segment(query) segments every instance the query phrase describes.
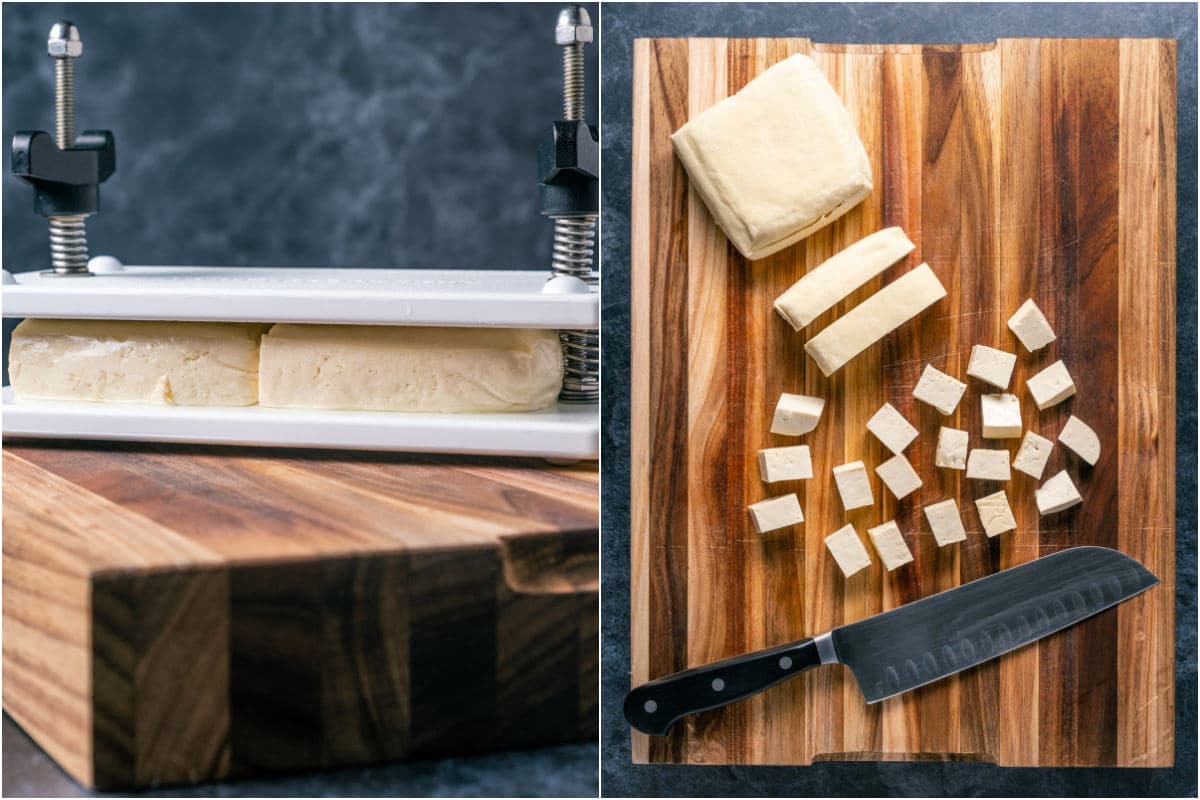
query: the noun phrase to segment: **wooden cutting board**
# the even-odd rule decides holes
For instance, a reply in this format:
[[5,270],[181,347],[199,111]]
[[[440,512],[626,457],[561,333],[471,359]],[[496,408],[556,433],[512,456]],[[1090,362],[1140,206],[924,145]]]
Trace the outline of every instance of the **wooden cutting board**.
[[[694,665],[816,634],[1068,546],[1089,544],[1118,548],[1143,562],[1163,583],[1135,600],[993,663],[889,701],[868,707],[844,667],[821,668],[731,707],[691,717],[663,739],[634,734],[635,761],[798,765],[826,759],[970,759],[1009,765],[1171,765],[1173,758],[1175,187],[1175,44],[1166,40],[1010,40],[963,46],[818,45],[803,39],[657,39],[635,43],[632,217],[632,660],[634,684]],[[669,134],[773,64],[797,52],[811,55],[846,103],[871,159],[876,189],[856,210],[801,243],[754,264],[741,258],[717,229],[672,152]],[[1085,469],[1057,445],[1044,476],[1066,467],[1086,498],[1077,509],[1040,520],[1032,497],[1037,482],[1017,472],[1007,485],[1020,529],[988,542],[972,500],[997,488],[933,466],[938,425],[966,428],[982,444],[977,380],[949,419],[913,400],[910,393],[926,363],[963,379],[971,347],[979,342],[1020,353],[1014,379],[1026,426],[1054,439],[1071,412],[1095,427],[1104,445],[1100,463]],[[827,380],[802,349],[807,337],[919,262],[927,260],[950,292],[947,298]],[[901,225],[918,246],[913,254],[798,334],[773,311],[772,300],[810,268],[870,232]],[[815,479],[770,487],[759,481],[756,450],[797,441],[768,433],[772,411],[782,390],[826,397],[825,418],[810,436]],[[896,517],[916,560],[889,575],[879,565],[845,580],[823,547],[823,537],[851,521],[866,541],[866,527]],[[924,479],[924,488],[897,504],[873,474],[885,454],[864,423],[887,400],[919,427],[921,437],[905,452]],[[1062,357],[1079,385],[1077,397],[1040,414],[1023,388],[1027,376]],[[753,532],[745,505],[787,491],[798,491],[807,522],[763,537]],[[1004,323],[1028,296],[1037,300],[1059,337],[1033,356],[1022,350]],[[876,506],[845,514],[832,483],[831,468],[860,458],[871,470]],[[955,497],[968,530],[967,543],[938,549],[920,507]]]
[[457,754],[595,737],[597,704],[597,474],[594,467],[548,468],[543,462],[134,445],[62,447],[23,446],[4,449],[3,623],[4,708],[74,778],[96,789],[197,781],[442,754]]

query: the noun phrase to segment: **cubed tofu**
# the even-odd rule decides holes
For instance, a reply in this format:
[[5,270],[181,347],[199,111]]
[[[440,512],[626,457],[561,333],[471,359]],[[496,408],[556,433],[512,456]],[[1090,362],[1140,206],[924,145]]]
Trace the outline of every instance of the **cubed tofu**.
[[876,471],[885,484],[897,499],[902,499],[910,494],[922,485],[921,479],[909,462],[903,455],[897,455],[877,466]]
[[886,569],[890,572],[897,568],[913,561],[913,556],[905,541],[901,531],[894,519],[868,529],[869,536]]
[[966,532],[957,506],[953,500],[948,499],[925,507],[924,512],[936,542],[939,547],[966,540]]
[[967,461],[969,437],[968,432],[943,426],[940,429],[936,447],[935,462],[936,466],[950,469],[965,470]]
[[1043,516],[1070,508],[1081,503],[1083,499],[1067,473],[1064,469],[1048,479],[1035,493],[1036,501],[1039,511]]
[[1019,400],[1016,395],[1005,393],[1003,394],[986,394],[981,396],[981,403],[984,438],[997,439],[1015,438],[1020,437],[1023,429]]
[[825,538],[826,546],[846,578],[849,577],[869,567],[871,562],[869,554],[852,525],[847,525]]
[[885,402],[875,414],[867,421],[867,428],[882,444],[895,454],[900,454],[918,435],[918,429],[911,424],[894,406]]
[[981,449],[977,448],[970,451],[967,463],[966,477],[970,479],[1004,481],[1010,480],[1010,457],[1008,450]]
[[765,533],[801,523],[804,519],[798,498],[794,493],[766,499],[752,504],[748,507],[753,524],[758,533]]
[[1092,428],[1075,416],[1071,415],[1059,435],[1058,441],[1071,450],[1090,465],[1095,465],[1100,456],[1101,448],[1099,437]]
[[845,510],[851,510],[864,507],[869,507],[874,503],[868,474],[863,461],[855,461],[833,468],[833,473]]
[[1076,393],[1076,387],[1062,360],[1055,362],[1027,380],[1026,385],[1039,410],[1045,410],[1067,399]]
[[1016,355],[1012,353],[982,345],[974,345],[967,370],[967,374],[1001,389],[1007,389],[1016,361]]
[[944,415],[949,415],[954,411],[966,389],[966,384],[961,382],[927,364],[913,392],[915,398],[935,408]]
[[808,445],[800,445],[763,449],[758,451],[760,474],[763,481],[769,483],[788,480],[804,480],[813,478],[810,450]]
[[975,502],[984,531],[990,537],[994,537],[1003,533],[1013,530],[1017,527],[1006,492],[1002,490],[995,493],[976,499]]
[[1025,434],[1012,465],[1016,469],[1036,479],[1040,479],[1053,447],[1052,441],[1032,431],[1027,431]]
[[771,428],[771,433],[796,436],[807,434],[815,428],[821,417],[825,401],[820,398],[786,393],[782,393],[776,407]]
[[1029,352],[1037,351],[1055,340],[1056,336],[1043,313],[1032,299],[1028,299],[1008,321],[1008,326]]

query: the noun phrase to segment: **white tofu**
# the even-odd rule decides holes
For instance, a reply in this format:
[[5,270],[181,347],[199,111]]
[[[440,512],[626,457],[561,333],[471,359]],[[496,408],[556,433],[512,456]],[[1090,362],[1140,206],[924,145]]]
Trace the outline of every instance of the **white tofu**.
[[924,512],[936,541],[939,547],[966,540],[966,532],[958,509],[952,498],[925,507]]
[[965,431],[942,426],[940,429],[936,448],[935,465],[939,467],[960,470],[965,470],[967,461],[969,434]]
[[889,521],[867,530],[876,551],[889,572],[897,568],[913,561],[913,556],[905,541],[901,532],[895,521]]
[[698,114],[672,135],[672,142],[692,184],[732,243],[749,260],[759,259],[784,248],[831,223],[860,202],[873,189],[870,162],[849,113],[814,61],[805,55],[795,55],[769,68],[736,93]]
[[1002,490],[975,500],[975,502],[984,531],[990,537],[994,537],[1003,533],[1013,530],[1017,527],[1006,492]]
[[1050,455],[1053,445],[1052,441],[1032,431],[1027,430],[1012,465],[1016,469],[1036,479],[1040,479]]
[[970,479],[1005,481],[1011,480],[1009,450],[977,449],[970,450],[967,464],[966,477]]
[[1039,410],[1045,410],[1076,394],[1076,387],[1062,360],[1055,362],[1027,380],[1026,385]]
[[769,483],[788,480],[800,480],[811,479],[813,475],[810,451],[808,445],[799,445],[764,449],[758,451],[760,474],[763,481]]
[[896,455],[881,464],[876,468],[876,472],[898,500],[906,497],[922,485],[922,481],[907,459],[902,455]]
[[1095,465],[1100,456],[1101,446],[1099,438],[1092,428],[1073,415],[1071,415],[1059,435],[1058,441],[1075,453],[1089,464]]
[[1047,480],[1035,493],[1036,501],[1039,511],[1043,516],[1070,508],[1082,502],[1082,498],[1066,471],[1064,469]]
[[833,475],[846,511],[873,505],[873,498],[868,474],[863,461],[855,461],[833,468]]
[[885,446],[895,454],[901,453],[918,435],[918,429],[911,424],[891,403],[886,403],[873,415],[867,423],[868,430]]
[[915,246],[899,227],[890,227],[871,234],[846,248],[809,271],[798,281],[776,299],[774,306],[778,313],[799,331],[913,250]]
[[1007,389],[1017,359],[1015,354],[983,345],[974,345],[967,369],[967,374],[1001,389]]
[[863,351],[906,322],[912,319],[946,295],[946,290],[928,264],[922,264],[890,283],[832,323],[805,344],[805,348],[827,378]]
[[1005,393],[1003,394],[986,394],[981,396],[981,403],[983,426],[983,438],[996,439],[1016,438],[1021,436],[1023,426],[1021,416],[1019,399],[1016,395]]
[[775,410],[770,433],[798,436],[811,432],[819,422],[825,403],[824,399],[794,394],[782,393]]
[[870,566],[871,560],[869,554],[852,525],[847,525],[825,538],[826,546],[846,578],[849,577]]
[[751,504],[748,508],[753,523],[758,533],[765,533],[801,523],[804,519],[797,495],[792,493],[767,499]]
[[913,392],[915,398],[933,407],[945,415],[953,413],[967,388],[965,384],[927,364]]
[[1055,340],[1056,336],[1043,313],[1032,299],[1028,299],[1007,322],[1008,326],[1029,352],[1037,351]]

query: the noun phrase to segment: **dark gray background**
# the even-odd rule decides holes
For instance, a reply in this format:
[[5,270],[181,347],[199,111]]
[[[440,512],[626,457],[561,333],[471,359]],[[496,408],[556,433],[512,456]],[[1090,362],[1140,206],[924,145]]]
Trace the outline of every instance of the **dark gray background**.
[[[558,4],[337,5],[3,4],[3,136],[6,148],[16,129],[54,130],[52,66],[44,45],[51,22],[66,17],[80,26],[85,52],[77,63],[77,129],[111,128],[117,141],[118,171],[102,188],[102,211],[87,224],[92,254],[111,254],[135,264],[549,269],[551,228],[537,210],[536,148],[561,112],[561,58],[553,36]],[[280,782],[260,781],[187,790],[210,793],[325,794],[595,795],[597,746],[585,743],[535,751],[318,774]],[[33,213],[31,189],[8,173],[6,153],[3,183],[3,266],[13,272],[47,267],[46,221]],[[69,794],[79,791],[7,718],[4,724],[4,794]],[[597,48],[589,48],[590,119],[595,117]],[[597,6],[587,5],[598,29]]]
[[[602,745],[602,792],[607,796],[817,796],[1074,796],[1196,796],[1196,587],[1196,372],[1197,14],[1195,5],[937,4],[621,4],[605,3],[602,87],[604,140],[603,237],[605,288],[603,299],[603,437]],[[629,217],[632,39],[658,36],[805,36],[824,42],[933,43],[989,41],[1001,36],[1160,37],[1178,38],[1178,98],[1177,573],[1176,766],[1172,769],[1018,769],[979,764],[828,762],[804,768],[756,767],[633,766],[630,761],[629,730],[621,715],[621,701],[629,686]]]

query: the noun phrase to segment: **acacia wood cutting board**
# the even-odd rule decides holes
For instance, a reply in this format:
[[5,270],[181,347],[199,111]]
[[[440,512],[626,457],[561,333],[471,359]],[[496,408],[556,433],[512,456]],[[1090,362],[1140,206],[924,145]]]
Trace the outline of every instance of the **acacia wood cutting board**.
[[542,462],[376,454],[91,444],[85,447],[25,446],[4,449],[3,622],[4,709],[74,778],[97,789],[189,782],[594,738],[597,706],[597,475],[594,466],[550,468]]
[[[659,739],[634,732],[634,760],[655,762],[804,764],[823,759],[978,759],[1006,765],[1171,765],[1174,752],[1174,619],[1175,45],[1169,40],[1010,40],[963,46],[819,45],[804,39],[645,39],[635,42],[632,216],[632,683],[824,631],[1072,545],[1114,547],[1138,559],[1163,583],[1114,609],[990,664],[869,707],[843,667],[822,667],[733,706],[692,716]],[[673,154],[669,137],[681,124],[795,52],[810,54],[846,103],[871,159],[876,188],[854,211],[799,244],[758,262],[745,262],[718,230]],[[1038,482],[1016,471],[1007,485],[1019,530],[988,541],[972,501],[1001,487],[932,466],[939,425],[968,429],[973,447],[1019,444],[981,440],[980,383],[964,374],[971,347],[978,342],[1020,353],[1013,381],[1027,427],[1053,439],[1072,412],[1098,431],[1104,450],[1091,469],[1056,445],[1044,476],[1066,467],[1085,498],[1075,510],[1040,519],[1032,496]],[[948,288],[949,296],[827,379],[802,350],[805,341],[883,285],[925,260]],[[903,227],[918,249],[799,334],[775,313],[771,301],[809,269],[868,233],[893,224]],[[771,412],[782,390],[826,397],[825,417],[809,437],[816,478],[769,486],[759,481],[756,450],[799,441],[769,433]],[[866,542],[866,528],[896,517],[916,560],[890,574],[879,565],[845,580],[824,547],[822,538],[850,521]],[[887,400],[919,427],[920,438],[906,450],[925,485],[900,503],[887,494],[873,470],[887,455],[864,423]],[[967,395],[950,418],[914,401],[910,392],[927,362],[969,383]],[[790,530],[759,536],[749,523],[746,504],[789,491],[798,491],[806,522]],[[1078,385],[1077,397],[1040,414],[1024,389],[1025,378],[1062,357]],[[1007,318],[1030,296],[1043,308],[1059,339],[1035,355],[1026,353],[1006,327]],[[831,477],[834,465],[864,459],[877,501],[873,507],[844,513]],[[949,497],[957,499],[969,535],[965,544],[937,548],[920,507]]]

